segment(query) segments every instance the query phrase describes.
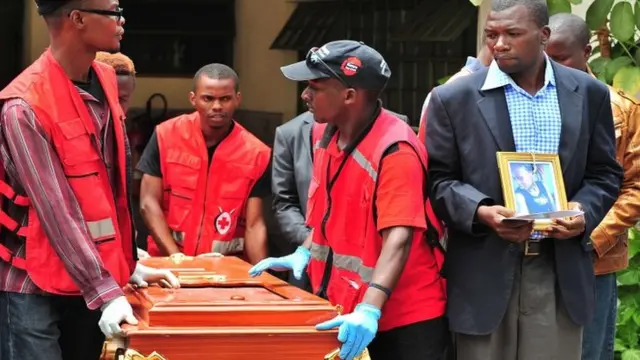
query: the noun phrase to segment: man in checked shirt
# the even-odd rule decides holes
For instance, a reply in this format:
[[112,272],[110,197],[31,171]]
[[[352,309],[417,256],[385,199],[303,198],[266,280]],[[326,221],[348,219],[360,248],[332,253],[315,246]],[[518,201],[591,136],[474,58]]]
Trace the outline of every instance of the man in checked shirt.
[[124,115],[119,104],[116,76],[111,66],[93,61],[98,50],[117,51],[123,32],[122,10],[116,0],[36,0],[39,12],[44,18],[49,30],[50,48],[0,93],[0,170],[0,230],[0,360],[75,360],[98,359],[106,336],[120,335],[120,322],[136,323],[131,307],[123,295],[122,287],[130,282],[138,286],[145,286],[152,282],[162,282],[174,287],[179,286],[178,279],[167,270],[156,270],[137,264],[129,197],[131,178],[131,155],[123,123]]

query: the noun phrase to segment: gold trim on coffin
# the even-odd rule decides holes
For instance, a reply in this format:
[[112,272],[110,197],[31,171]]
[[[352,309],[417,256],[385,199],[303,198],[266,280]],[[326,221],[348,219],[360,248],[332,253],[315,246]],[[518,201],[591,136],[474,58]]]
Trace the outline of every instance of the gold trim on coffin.
[[108,339],[104,344],[102,354],[100,360],[167,360],[166,358],[154,351],[149,356],[145,356],[134,350],[130,349],[125,350],[122,346],[126,346],[121,342],[123,341],[115,340],[110,341]]
[[120,355],[117,360],[168,360],[156,352],[155,351],[148,356],[146,357],[143,355],[134,350],[127,350],[124,355]]
[[[326,360],[336,360],[340,359],[339,356],[340,348],[339,348],[324,356],[326,357],[323,359]],[[354,360],[370,360],[368,349],[364,348],[366,349],[359,355],[354,358]]]

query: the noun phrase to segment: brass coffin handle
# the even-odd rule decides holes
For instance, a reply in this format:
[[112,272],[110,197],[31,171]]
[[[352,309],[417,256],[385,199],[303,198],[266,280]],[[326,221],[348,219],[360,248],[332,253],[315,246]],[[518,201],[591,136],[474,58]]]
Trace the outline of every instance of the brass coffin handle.
[[127,350],[124,355],[121,355],[119,360],[167,360],[166,358],[156,352],[155,351],[148,356],[145,356],[134,350]]
[[[324,356],[324,360],[340,360],[339,356],[340,348],[338,348]],[[366,349],[359,355],[354,358],[354,360],[370,360],[368,349],[364,348]]]

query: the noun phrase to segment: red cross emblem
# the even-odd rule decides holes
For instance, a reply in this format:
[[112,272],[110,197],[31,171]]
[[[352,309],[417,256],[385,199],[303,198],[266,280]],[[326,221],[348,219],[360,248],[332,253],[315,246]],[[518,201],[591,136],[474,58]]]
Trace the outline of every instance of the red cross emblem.
[[229,230],[231,226],[231,219],[232,221],[230,214],[226,212],[222,212],[216,219],[215,222],[215,226],[218,233],[222,235],[226,234]]

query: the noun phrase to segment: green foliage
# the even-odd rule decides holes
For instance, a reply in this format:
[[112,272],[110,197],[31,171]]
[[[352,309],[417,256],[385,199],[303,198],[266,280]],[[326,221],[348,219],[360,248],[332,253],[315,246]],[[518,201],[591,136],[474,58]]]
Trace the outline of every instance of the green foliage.
[[597,30],[604,26],[610,12],[613,6],[614,0],[594,0],[592,4],[589,7],[586,13],[585,19],[591,30]]
[[616,358],[623,360],[640,360],[640,231],[634,228],[629,231],[629,253],[630,263],[628,268],[618,274],[618,313],[615,344]]
[[[587,10],[586,20],[591,30],[600,32],[599,42],[603,41],[607,44],[600,43],[599,53],[594,53],[595,57],[590,63],[593,72],[602,81],[624,91],[628,94],[637,98],[640,96],[640,53],[638,45],[638,31],[640,27],[640,2],[633,3],[629,0],[622,0],[614,4],[614,0],[594,0]],[[612,51],[604,53],[608,57],[603,57],[602,53],[605,46]]]
[[450,75],[443,77],[437,80],[438,84],[441,85],[445,84],[452,76],[453,75]]
[[570,13],[571,11],[571,2],[568,0],[547,0],[548,9],[549,11],[549,15],[553,15],[559,13]]

